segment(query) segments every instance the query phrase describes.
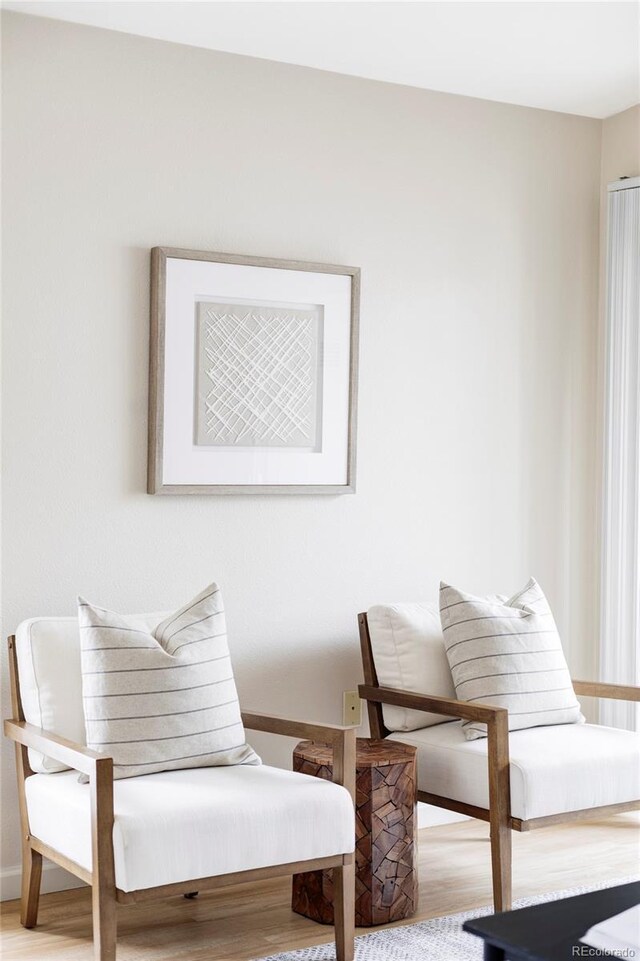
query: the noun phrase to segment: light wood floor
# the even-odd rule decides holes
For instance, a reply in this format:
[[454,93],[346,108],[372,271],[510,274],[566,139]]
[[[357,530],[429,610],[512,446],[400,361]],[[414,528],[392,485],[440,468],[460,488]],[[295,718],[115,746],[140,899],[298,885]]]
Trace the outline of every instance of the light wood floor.
[[[194,902],[180,898],[140,905],[118,907],[118,961],[248,961],[276,952],[331,941],[332,929],[292,914],[289,906],[290,880],[276,880],[243,885],[200,896]],[[633,875],[640,868],[640,835],[638,814],[632,813],[605,820],[553,827],[525,834],[514,833],[514,898]],[[414,921],[462,911],[491,903],[488,825],[474,820],[421,830],[419,840],[420,902]],[[2,961],[92,961],[89,889],[85,888],[42,896],[38,928],[28,931],[20,928],[18,901],[4,902],[2,914]]]

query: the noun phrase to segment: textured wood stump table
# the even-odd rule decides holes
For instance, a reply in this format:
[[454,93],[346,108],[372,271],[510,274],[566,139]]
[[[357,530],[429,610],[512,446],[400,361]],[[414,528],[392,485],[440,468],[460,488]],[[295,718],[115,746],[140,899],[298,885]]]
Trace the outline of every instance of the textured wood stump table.
[[[416,909],[418,880],[415,862],[414,830],[416,794],[416,747],[386,740],[358,739],[356,763],[356,873],[355,918],[357,926],[377,925],[410,917]],[[332,873],[330,869],[295,875],[293,879],[292,910],[321,923],[334,924]],[[330,746],[305,740],[296,746],[293,756],[293,766],[295,771],[332,780],[332,751]]]

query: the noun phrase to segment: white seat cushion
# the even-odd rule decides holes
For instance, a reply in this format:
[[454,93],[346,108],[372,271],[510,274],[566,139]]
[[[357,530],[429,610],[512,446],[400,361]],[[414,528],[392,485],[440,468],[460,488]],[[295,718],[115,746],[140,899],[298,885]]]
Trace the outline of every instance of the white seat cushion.
[[[632,732],[595,725],[585,724],[542,727],[512,732],[509,736],[510,760],[511,812],[513,817],[525,820],[640,799],[640,737]],[[488,745],[485,739],[467,741],[459,721],[405,733],[392,734],[390,739],[417,746],[418,788],[423,791],[486,809],[489,805],[487,754]]]
[[[114,849],[116,886],[125,892],[267,866],[352,852],[355,838],[354,811],[348,790],[329,781],[262,765],[178,770],[120,780],[114,783]],[[26,780],[26,793],[31,833],[86,869],[91,869],[90,786],[79,783],[76,771],[34,775]]]

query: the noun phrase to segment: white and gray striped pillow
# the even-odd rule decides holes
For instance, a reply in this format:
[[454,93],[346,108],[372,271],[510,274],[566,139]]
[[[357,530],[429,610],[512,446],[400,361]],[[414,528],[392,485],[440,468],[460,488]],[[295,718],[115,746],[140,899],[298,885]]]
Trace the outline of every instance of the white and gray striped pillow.
[[151,633],[145,624],[98,607],[78,597],[83,695],[87,747],[114,757],[114,778],[124,778],[161,771],[219,765],[260,764],[260,759],[246,742],[227,641],[222,595],[216,584],[212,584],[186,605],[160,623]]
[[[555,622],[545,595],[533,577],[525,587],[510,599],[503,602],[495,597],[481,598],[466,594],[444,583],[440,584],[440,610],[445,646],[458,699],[508,708],[510,730],[584,721],[573,687]],[[463,725],[467,740],[488,736],[486,724],[466,720]]]

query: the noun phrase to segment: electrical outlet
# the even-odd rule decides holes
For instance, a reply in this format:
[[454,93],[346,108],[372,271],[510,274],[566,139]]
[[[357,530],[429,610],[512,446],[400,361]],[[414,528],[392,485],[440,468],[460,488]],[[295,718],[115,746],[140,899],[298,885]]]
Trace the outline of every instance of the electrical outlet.
[[357,691],[345,691],[343,694],[343,725],[351,725],[360,726],[362,722],[362,703]]

